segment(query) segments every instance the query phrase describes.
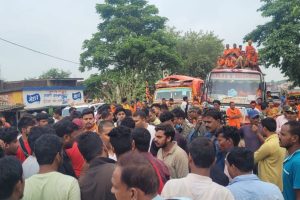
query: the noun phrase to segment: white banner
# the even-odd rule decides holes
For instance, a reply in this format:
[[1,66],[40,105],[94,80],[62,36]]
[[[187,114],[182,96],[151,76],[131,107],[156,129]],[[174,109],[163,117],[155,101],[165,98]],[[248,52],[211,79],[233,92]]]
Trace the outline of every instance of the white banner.
[[84,99],[83,92],[82,90],[43,90],[39,91],[23,91],[23,100],[25,105],[25,109],[33,109],[45,107],[50,106],[67,106],[65,105],[84,103]]

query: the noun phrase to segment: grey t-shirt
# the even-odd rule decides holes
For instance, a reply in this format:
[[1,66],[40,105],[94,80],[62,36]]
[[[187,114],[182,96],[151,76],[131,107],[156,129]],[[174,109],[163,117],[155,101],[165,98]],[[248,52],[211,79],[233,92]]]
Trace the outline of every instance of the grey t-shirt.
[[[254,152],[259,149],[259,148],[262,144],[259,139],[257,135],[253,132],[251,128],[253,126],[250,124],[248,125],[242,126],[239,131],[241,138],[243,138],[245,142],[245,147]],[[262,127],[263,126],[259,125],[259,131],[262,132]]]
[[33,175],[37,174],[39,171],[39,165],[35,156],[30,155],[23,163],[22,165],[24,177],[26,179],[32,176]]

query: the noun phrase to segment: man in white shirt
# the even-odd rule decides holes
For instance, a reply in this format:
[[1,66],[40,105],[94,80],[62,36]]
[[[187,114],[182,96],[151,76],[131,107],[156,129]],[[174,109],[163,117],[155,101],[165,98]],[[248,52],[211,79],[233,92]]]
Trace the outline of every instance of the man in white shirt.
[[183,102],[181,104],[180,108],[187,114],[189,108],[188,101],[188,97],[186,96],[183,97]]
[[150,133],[151,136],[150,145],[151,146],[152,141],[155,136],[155,128],[154,126],[149,124],[150,123],[147,123],[146,117],[147,117],[145,112],[143,111],[138,111],[133,114],[133,119],[135,123],[135,128],[143,128],[147,129]]
[[210,174],[210,169],[215,160],[216,153],[214,145],[209,139],[205,138],[197,138],[193,140],[189,147],[189,165],[191,172],[184,178],[171,180],[166,183],[161,194],[163,198],[170,199],[182,197],[186,197],[191,199],[204,200],[214,199],[233,200],[234,198],[230,191],[226,188],[213,182],[211,178],[209,178]]
[[22,164],[23,172],[25,180],[26,179],[39,172],[39,165],[35,156],[34,151],[34,145],[36,140],[43,135],[48,134],[55,134],[55,130],[52,128],[45,126],[44,127],[36,126],[37,127],[32,127],[29,133],[28,138],[28,143],[31,150],[32,148],[32,155],[29,155],[26,159]]
[[284,106],[283,109],[283,114],[277,117],[276,120],[277,127],[275,132],[279,134],[281,130],[281,128],[286,122],[291,121],[295,121],[297,118],[297,110],[296,110],[289,106]]
[[283,125],[287,122],[288,122],[287,115],[288,113],[287,112],[289,108],[289,106],[283,106],[283,109],[282,107],[283,114],[277,117],[276,120],[276,125],[277,125],[276,129],[276,133],[280,133],[281,127]]

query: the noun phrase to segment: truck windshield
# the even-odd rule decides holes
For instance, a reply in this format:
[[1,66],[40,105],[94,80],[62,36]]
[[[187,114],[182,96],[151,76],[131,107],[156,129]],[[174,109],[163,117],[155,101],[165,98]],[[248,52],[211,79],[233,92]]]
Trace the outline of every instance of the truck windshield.
[[155,100],[162,100],[160,99],[164,98],[168,100],[168,99],[173,98],[175,100],[177,99],[182,100],[183,97],[186,96],[189,98],[191,98],[192,92],[191,88],[165,88],[163,89],[159,89],[155,91]]
[[248,73],[237,73],[239,72],[233,73],[234,72],[228,73],[223,73],[218,72],[212,73],[210,79],[208,87],[208,98],[211,100],[219,100],[223,103],[229,103],[232,101],[238,104],[250,104],[251,101],[256,99],[261,96],[261,92],[259,86],[262,81],[261,80],[260,74]]

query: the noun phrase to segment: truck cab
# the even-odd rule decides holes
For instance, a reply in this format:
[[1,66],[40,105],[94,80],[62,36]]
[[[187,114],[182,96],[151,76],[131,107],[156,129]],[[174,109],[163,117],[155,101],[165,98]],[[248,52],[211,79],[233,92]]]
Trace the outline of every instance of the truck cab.
[[201,95],[201,89],[203,85],[204,81],[198,78],[180,75],[172,75],[164,78],[158,81],[155,85],[156,89],[154,94],[154,98],[153,102],[156,103],[160,103],[163,98],[167,100],[171,98],[173,98],[175,103],[181,103],[184,96],[187,96],[189,100],[193,100],[193,98],[197,97],[200,101]]
[[264,81],[264,76],[260,71],[247,69],[213,69],[208,75],[205,84],[204,90],[203,101],[205,101],[212,105],[213,100],[219,100],[221,103],[221,110],[226,111],[229,107],[229,103],[235,101],[236,107],[240,109],[243,116],[242,123],[248,123],[247,115],[247,111],[250,107],[250,102],[259,98],[265,99],[266,89],[266,85]]

